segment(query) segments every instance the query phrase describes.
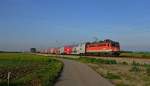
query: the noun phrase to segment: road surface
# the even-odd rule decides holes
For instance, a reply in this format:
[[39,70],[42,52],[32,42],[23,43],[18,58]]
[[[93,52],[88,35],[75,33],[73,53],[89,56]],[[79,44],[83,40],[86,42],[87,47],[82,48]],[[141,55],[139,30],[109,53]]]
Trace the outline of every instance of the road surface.
[[86,65],[86,64],[70,60],[62,59],[58,59],[64,62],[64,68],[62,73],[60,77],[56,83],[55,86],[115,86],[113,85],[107,80],[103,78],[97,73]]

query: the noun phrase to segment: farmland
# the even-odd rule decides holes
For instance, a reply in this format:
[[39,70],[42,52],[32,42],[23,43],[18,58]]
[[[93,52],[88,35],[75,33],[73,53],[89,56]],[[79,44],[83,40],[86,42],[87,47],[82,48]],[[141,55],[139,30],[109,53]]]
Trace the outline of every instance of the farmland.
[[10,74],[10,79],[9,86],[52,86],[54,83],[57,77],[58,77],[63,65],[62,62],[44,56],[40,56],[24,53],[0,53],[0,86],[6,86],[8,83],[8,79],[7,81],[8,75],[9,72]]
[[120,57],[126,57],[139,58],[145,58],[149,59],[150,57],[150,52],[121,52]]

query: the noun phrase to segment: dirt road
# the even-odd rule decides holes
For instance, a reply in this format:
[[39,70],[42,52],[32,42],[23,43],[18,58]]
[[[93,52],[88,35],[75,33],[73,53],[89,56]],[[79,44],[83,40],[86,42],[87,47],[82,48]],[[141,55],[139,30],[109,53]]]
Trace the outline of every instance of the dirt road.
[[56,83],[55,86],[113,86],[109,81],[103,78],[98,74],[86,65],[86,64],[70,60],[63,59],[59,59],[64,62],[64,68],[62,73],[60,77]]

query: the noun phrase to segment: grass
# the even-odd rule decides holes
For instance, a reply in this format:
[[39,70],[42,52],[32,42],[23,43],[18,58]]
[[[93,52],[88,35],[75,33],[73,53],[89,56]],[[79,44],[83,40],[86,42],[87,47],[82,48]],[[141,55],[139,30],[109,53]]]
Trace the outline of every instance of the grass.
[[150,74],[150,65],[145,63],[146,64],[141,64],[135,61],[133,61],[133,62],[129,64],[129,63],[125,61],[120,63],[121,62],[116,62],[116,60],[107,59],[93,58],[82,57],[78,58],[71,58],[65,57],[65,59],[67,59],[79,61],[87,64],[92,68],[98,73],[105,78],[106,78],[111,81],[114,85],[119,86],[150,86],[150,76],[149,78]]
[[77,60],[87,63],[96,63],[109,64],[116,64],[118,63],[114,60],[105,59],[101,59],[91,58],[82,57]]
[[63,65],[62,62],[43,56],[39,56],[31,54],[23,53],[0,53],[0,86],[6,86],[7,84],[7,76],[8,72],[11,72],[10,77],[10,85],[8,86],[53,86],[54,83],[57,77],[58,77]]
[[108,64],[94,64],[97,66],[93,66],[93,64],[90,64],[90,68],[91,67],[101,75],[106,78],[110,80],[111,82],[117,86],[150,86],[149,80],[150,80],[149,74],[150,72],[149,67],[146,67],[142,65],[132,64],[118,64],[114,65]]
[[92,68],[102,76],[110,80],[114,85],[119,86],[150,86],[150,81],[149,83],[150,79],[149,75],[150,71],[149,68],[143,67],[145,66],[139,66],[127,65],[115,64],[117,65],[103,64],[90,64],[88,65]]
[[123,57],[130,57],[143,58],[150,58],[150,52],[121,52],[120,56]]
[[74,60],[86,63],[91,63],[104,64],[117,64],[117,61],[115,60],[104,59],[90,58],[85,57],[75,58],[63,57],[63,58],[67,59]]
[[150,66],[146,67],[146,72],[149,77],[150,75]]
[[136,65],[132,66],[132,68],[128,71],[133,72],[138,72],[142,71],[140,67],[138,66],[134,66]]
[[110,79],[120,79],[122,78],[118,75],[110,72],[106,72],[108,73],[103,77]]

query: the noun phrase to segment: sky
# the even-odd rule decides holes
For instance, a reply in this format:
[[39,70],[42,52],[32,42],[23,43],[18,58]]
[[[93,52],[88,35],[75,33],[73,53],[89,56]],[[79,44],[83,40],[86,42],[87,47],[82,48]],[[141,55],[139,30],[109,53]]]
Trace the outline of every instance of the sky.
[[93,41],[96,36],[99,40],[110,39],[120,42],[121,48],[123,50],[149,51],[150,51],[150,0],[0,0],[0,50],[19,51],[29,50],[31,47],[42,48],[46,48],[53,47],[62,46],[66,44],[72,44],[89,41]]

